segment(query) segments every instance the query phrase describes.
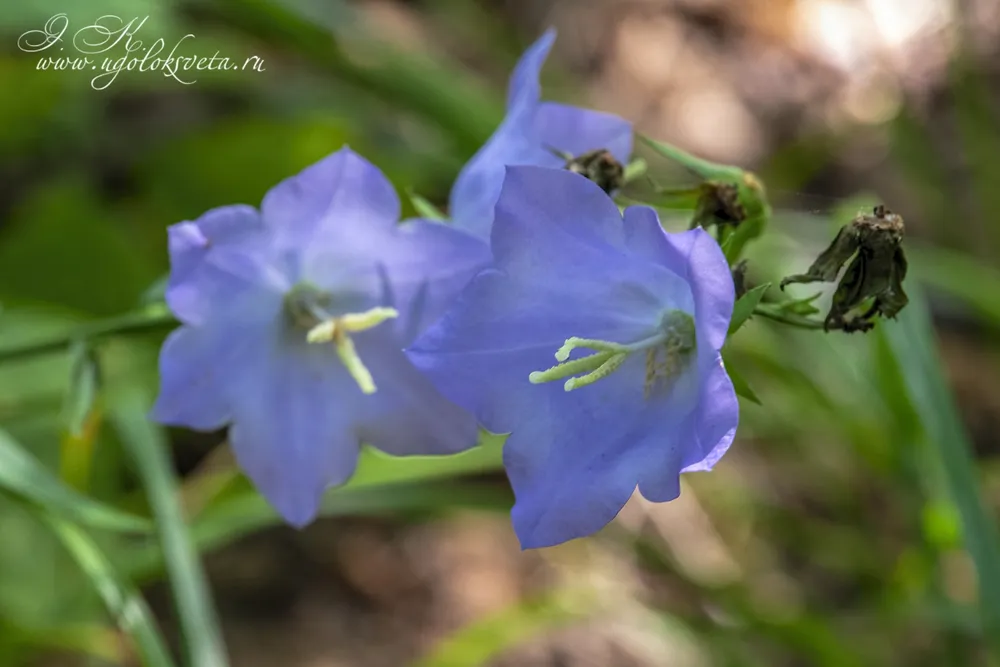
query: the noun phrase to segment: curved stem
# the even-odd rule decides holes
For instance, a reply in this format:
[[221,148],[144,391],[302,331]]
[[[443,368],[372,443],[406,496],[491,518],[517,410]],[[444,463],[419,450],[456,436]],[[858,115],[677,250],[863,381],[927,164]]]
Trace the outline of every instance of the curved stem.
[[805,317],[792,313],[783,312],[766,304],[758,304],[753,311],[754,314],[785,324],[808,330],[824,330],[824,323],[820,321]]
[[164,304],[158,303],[138,311],[82,324],[64,333],[40,340],[35,340],[18,345],[0,349],[0,362],[54,352],[62,351],[75,341],[92,339],[112,335],[139,332],[176,325],[177,321]]

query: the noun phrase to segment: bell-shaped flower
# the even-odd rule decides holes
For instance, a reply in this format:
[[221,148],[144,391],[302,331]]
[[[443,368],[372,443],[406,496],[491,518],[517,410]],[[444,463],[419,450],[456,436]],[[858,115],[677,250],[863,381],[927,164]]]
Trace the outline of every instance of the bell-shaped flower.
[[478,438],[475,417],[442,396],[407,358],[401,349],[490,258],[480,239],[441,224],[413,221],[398,225],[400,204],[390,183],[378,169],[345,147],[270,190],[258,210],[241,204],[211,210],[195,221],[178,223],[169,229],[171,272],[166,293],[167,304],[182,323],[166,340],[160,355],[161,389],[152,417],[162,423],[211,431],[229,425],[229,441],[242,468],[287,522],[301,527],[314,519],[324,489],[345,482],[355,470],[361,442],[395,455],[454,453],[473,446]]
[[620,164],[626,163],[631,156],[633,140],[632,124],[615,115],[553,102],[541,102],[540,71],[556,38],[555,29],[549,29],[522,56],[513,73],[509,83],[505,119],[490,139],[462,169],[450,193],[449,212],[455,226],[488,239],[493,216],[493,210],[503,182],[505,165],[526,165],[557,167],[566,166],[566,160],[556,152],[576,157],[598,150],[606,151]]
[[731,445],[739,419],[737,398],[720,356],[734,305],[734,287],[729,268],[718,244],[701,228],[677,234],[665,233],[654,210],[634,205],[621,214],[612,199],[594,183],[565,169],[509,167],[496,208],[491,240],[494,265],[474,277],[452,308],[406,350],[448,398],[476,413],[482,425],[494,433],[509,433],[503,459],[517,500],[511,518],[524,548],[548,546],[596,532],[615,517],[636,488],[649,500],[663,503],[679,496],[681,472],[709,470]]

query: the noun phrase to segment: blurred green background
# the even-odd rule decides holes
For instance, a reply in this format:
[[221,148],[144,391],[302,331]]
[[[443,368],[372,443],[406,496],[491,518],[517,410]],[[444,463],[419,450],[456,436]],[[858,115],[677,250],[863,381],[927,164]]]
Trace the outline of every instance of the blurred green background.
[[[0,665],[223,665],[240,667],[519,666],[955,666],[1000,664],[1000,573],[995,528],[1000,492],[1000,350],[1000,138],[997,0],[646,0],[40,0],[0,5],[0,351],[49,338],[60,343],[47,355],[0,360]],[[376,163],[398,186],[444,206],[453,176],[502,119],[505,80],[521,51],[550,24],[560,32],[544,76],[545,97],[620,113],[648,135],[760,175],[777,210],[767,235],[749,248],[750,279],[761,284],[804,269],[859,207],[881,201],[907,219],[911,304],[898,321],[863,336],[797,331],[754,317],[727,346],[727,362],[750,382],[763,405],[744,402],[738,441],[713,473],[688,475],[680,500],[659,507],[635,498],[601,535],[540,552],[520,552],[506,516],[512,500],[499,463],[499,442],[448,460],[400,461],[369,453],[353,483],[328,495],[323,519],[302,532],[286,529],[233,468],[221,434],[162,432],[143,419],[156,390],[156,352],[167,330],[156,326],[94,340],[64,340],[69,331],[155,303],[157,282],[167,271],[165,227],[222,204],[259,202],[267,188],[346,143]],[[229,57],[233,69],[178,72],[181,80],[139,68],[97,78],[104,60],[139,55],[161,38],[165,54]],[[103,17],[121,18],[135,30],[76,71],[38,64],[80,50],[72,35]],[[68,27],[61,43],[31,54],[43,25],[62,12]],[[691,178],[661,159],[643,152],[658,182],[683,185]]]

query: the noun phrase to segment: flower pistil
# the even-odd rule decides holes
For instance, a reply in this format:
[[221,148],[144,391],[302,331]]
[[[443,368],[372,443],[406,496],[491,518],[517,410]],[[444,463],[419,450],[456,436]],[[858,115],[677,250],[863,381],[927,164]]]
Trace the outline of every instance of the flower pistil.
[[[556,351],[555,357],[560,363],[544,371],[534,371],[529,376],[529,381],[535,385],[568,377],[564,384],[565,392],[592,384],[616,371],[631,354],[646,351],[644,395],[648,398],[659,382],[677,376],[683,369],[696,347],[694,322],[692,316],[680,310],[671,310],[663,317],[659,331],[649,337],[627,344],[601,340],[571,337]],[[570,353],[577,348],[594,350],[593,354],[569,361]],[[659,363],[658,358],[660,352],[664,353],[665,360]]]
[[367,330],[399,315],[396,309],[385,307],[376,307],[360,312],[334,316],[326,310],[331,300],[330,294],[308,285],[299,285],[286,296],[286,310],[293,323],[307,329],[306,340],[310,343],[325,343],[332,342],[342,363],[365,394],[373,394],[377,389],[371,374],[361,359],[349,334]]

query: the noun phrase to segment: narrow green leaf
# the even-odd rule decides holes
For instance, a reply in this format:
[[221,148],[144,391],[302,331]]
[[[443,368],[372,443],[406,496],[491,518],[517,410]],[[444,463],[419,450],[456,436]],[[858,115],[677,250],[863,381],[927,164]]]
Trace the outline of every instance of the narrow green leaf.
[[0,428],[0,488],[32,504],[43,507],[49,511],[98,529],[120,532],[148,533],[153,529],[148,520],[113,508],[78,493],[64,484],[4,431]]
[[[368,514],[400,509],[421,508],[447,503],[453,506],[478,507],[497,507],[506,502],[509,508],[508,493],[498,494],[494,490],[456,485],[453,481],[456,477],[486,473],[502,468],[502,448],[505,437],[482,431],[479,446],[456,455],[431,457],[392,457],[369,447],[363,449],[357,471],[347,485],[326,492],[320,511],[321,516]],[[212,549],[251,531],[281,523],[281,519],[270,505],[241,477],[246,486],[243,491],[215,502],[203,509],[191,528],[192,538],[199,550]],[[144,578],[154,575],[162,568],[163,556],[157,548],[144,547],[131,556],[129,571],[133,577]]]
[[922,246],[908,242],[906,251],[910,264],[910,274],[916,279],[943,291],[963,302],[994,328],[1000,328],[1000,291],[982,288],[988,285],[1000,285],[1000,270],[957,252],[935,247]]
[[[464,509],[508,511],[513,503],[509,489],[492,487],[477,483],[424,483],[420,484],[398,484],[350,489],[342,488],[330,491],[324,498],[319,513],[322,517],[366,515],[378,515],[400,511],[448,509],[453,510]],[[251,487],[239,494],[221,501],[205,510],[191,528],[192,539],[199,551],[206,552],[229,543],[243,536],[271,526],[280,525],[283,520],[263,497]],[[135,579],[142,581],[155,577],[161,572],[164,564],[162,550],[150,545],[139,548],[128,556],[126,571]]]
[[984,634],[993,642],[995,650],[1000,654],[1000,543],[995,520],[984,504],[981,496],[977,469],[972,449],[941,366],[929,311],[922,293],[917,285],[909,285],[910,304],[900,313],[896,322],[885,322],[883,330],[912,405],[919,420],[921,429],[935,455],[938,465],[960,516],[965,545],[976,566]]
[[134,460],[157,522],[161,544],[184,638],[190,667],[222,667],[228,664],[226,654],[206,579],[181,511],[177,483],[168,454],[168,445],[161,429],[146,419],[146,406],[141,393],[134,388],[124,388],[111,406],[111,416],[119,431],[123,442]]
[[822,292],[818,292],[810,296],[799,299],[785,301],[778,304],[778,308],[783,312],[791,313],[796,315],[807,316],[815,314],[821,311],[813,303],[822,296]]
[[70,348],[71,370],[62,418],[63,426],[61,437],[60,474],[63,480],[75,489],[85,492],[90,474],[92,457],[100,421],[100,412],[97,405],[100,379],[99,367],[95,354],[87,341],[80,340],[73,343]]
[[733,336],[745,323],[750,317],[766,291],[770,287],[771,283],[765,283],[755,287],[748,291],[735,302],[731,321],[727,336]]
[[71,372],[63,414],[66,431],[71,435],[78,437],[83,433],[88,416],[92,410],[97,397],[99,386],[99,370],[96,358],[91,347],[86,341],[80,340],[73,343],[70,348]]
[[173,662],[159,631],[152,613],[139,592],[120,575],[90,537],[82,530],[73,524],[36,507],[36,514],[45,523],[49,525],[89,578],[121,631],[131,639],[145,667],[173,667]]
[[734,387],[736,394],[758,405],[762,405],[761,401],[745,379],[726,358],[725,349],[723,356],[726,371]]
[[407,195],[418,215],[422,218],[442,222],[446,221],[447,218],[442,211],[429,201],[414,191],[407,189]]
[[670,144],[654,140],[641,134],[636,134],[637,138],[659,154],[681,165],[704,180],[731,179],[740,179],[744,171],[737,167],[713,163],[697,157]]

